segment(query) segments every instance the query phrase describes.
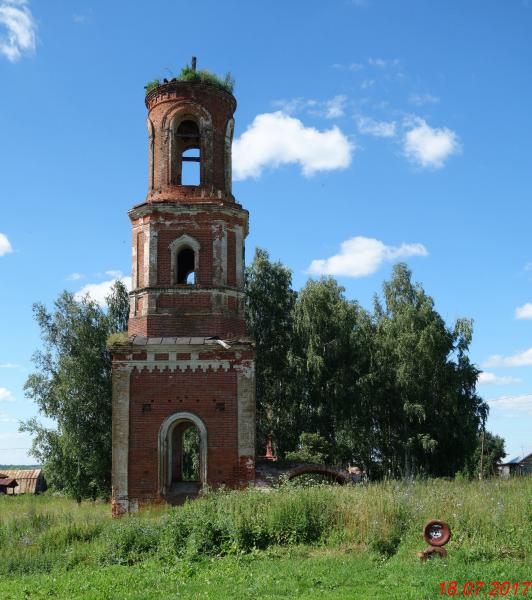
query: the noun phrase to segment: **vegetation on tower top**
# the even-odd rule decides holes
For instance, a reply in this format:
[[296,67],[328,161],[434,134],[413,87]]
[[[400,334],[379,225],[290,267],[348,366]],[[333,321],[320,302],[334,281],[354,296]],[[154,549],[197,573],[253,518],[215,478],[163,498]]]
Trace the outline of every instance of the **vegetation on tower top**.
[[146,91],[146,95],[155,89],[160,85],[176,81],[196,81],[215,86],[232,94],[235,83],[232,73],[228,72],[223,79],[211,71],[204,69],[200,70],[196,70],[187,64],[186,66],[182,68],[180,74],[170,80],[166,79],[162,81],[159,79],[155,79],[147,83],[144,87]]

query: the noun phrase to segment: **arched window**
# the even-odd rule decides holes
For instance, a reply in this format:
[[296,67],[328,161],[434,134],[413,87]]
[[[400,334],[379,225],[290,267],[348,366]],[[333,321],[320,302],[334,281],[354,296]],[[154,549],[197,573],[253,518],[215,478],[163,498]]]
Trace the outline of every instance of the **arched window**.
[[193,285],[197,283],[199,271],[200,245],[198,240],[188,234],[184,234],[173,240],[169,245],[171,273],[171,285]]
[[176,132],[176,155],[175,160],[177,161],[176,170],[176,179],[175,183],[179,185],[200,185],[201,181],[201,163],[200,134],[198,126],[196,122],[190,119],[185,119],[178,126]]
[[176,282],[178,285],[191,284],[195,284],[195,255],[194,250],[188,247],[184,247],[179,252],[177,258],[177,271]]

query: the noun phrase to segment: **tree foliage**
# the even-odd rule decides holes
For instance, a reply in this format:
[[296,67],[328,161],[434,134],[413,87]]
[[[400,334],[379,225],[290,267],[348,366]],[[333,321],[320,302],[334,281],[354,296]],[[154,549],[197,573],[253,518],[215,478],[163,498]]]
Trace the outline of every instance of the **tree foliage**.
[[504,446],[505,442],[503,438],[493,434],[488,431],[482,431],[477,436],[475,449],[466,464],[464,472],[470,479],[479,478],[484,479],[489,478],[497,474],[497,465],[506,455]]
[[289,360],[289,354],[292,343],[292,321],[296,294],[291,288],[291,272],[279,262],[270,262],[268,252],[257,248],[253,262],[246,272],[247,307],[246,314],[248,331],[255,341],[256,347],[256,366],[257,428],[258,448],[264,448],[268,437],[273,437],[279,448],[293,447],[293,430],[295,426],[295,411],[290,400],[294,395],[291,366]]
[[304,433],[299,436],[299,442],[297,450],[291,451],[286,453],[286,459],[293,461],[298,461],[308,463],[323,464],[328,462],[331,457],[331,447],[328,441],[323,437],[316,433]]
[[21,429],[34,435],[32,453],[44,467],[47,480],[53,488],[64,491],[80,500],[85,497],[110,496],[111,450],[111,356],[105,345],[109,334],[127,329],[128,301],[127,288],[118,280],[107,299],[108,311],[104,310],[87,295],[79,301],[70,292],[64,291],[55,302],[52,313],[41,303],[33,305],[34,315],[40,329],[44,348],[35,353],[33,359],[37,370],[28,377],[25,386],[25,395],[36,403],[45,423],[33,418],[21,424]]
[[470,362],[467,353],[472,337],[472,323],[464,319],[459,320],[449,329],[434,307],[434,301],[420,286],[412,284],[411,273],[403,263],[394,268],[392,279],[384,284],[384,306],[376,299],[374,312],[375,332],[371,370],[374,382],[368,389],[375,402],[374,409],[378,412],[382,426],[380,431],[381,465],[390,476],[401,473],[409,479],[414,471],[436,475],[450,475],[461,469],[465,459],[474,451],[478,429],[487,413],[487,407],[477,395],[475,389],[478,371]]
[[267,253],[259,249],[247,275],[249,330],[256,340],[257,358],[257,392],[260,448],[268,434],[272,436],[277,454],[287,457],[306,450],[300,436],[314,434],[329,443],[328,459],[339,464],[358,463],[373,477],[411,477],[415,474],[452,475],[464,468],[475,452],[478,433],[485,422],[488,408],[474,390],[479,372],[470,361],[468,352],[472,337],[472,322],[461,318],[449,328],[420,284],[413,284],[411,273],[404,263],[396,265],[390,280],[384,283],[382,299],[376,297],[372,313],[345,297],[344,290],[333,278],[310,279],[297,296],[291,289],[291,273],[279,263],[270,263]]

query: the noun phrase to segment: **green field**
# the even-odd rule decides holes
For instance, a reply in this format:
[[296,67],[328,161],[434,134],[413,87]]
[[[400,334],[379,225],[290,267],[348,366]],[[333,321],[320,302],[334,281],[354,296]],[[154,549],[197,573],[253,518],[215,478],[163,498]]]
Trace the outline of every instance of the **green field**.
[[[175,509],[155,509],[113,521],[108,505],[85,503],[79,506],[67,499],[53,496],[0,498],[0,599],[5,600],[22,598],[146,599],[185,598],[307,598],[430,599],[440,597],[439,582],[457,580],[460,592],[465,581],[485,581],[479,597],[490,591],[492,581],[522,582],[531,580],[532,477],[507,481],[465,482],[427,481],[406,485],[395,482],[356,487],[286,487],[267,493],[254,491],[217,493]],[[431,518],[447,519],[454,535],[448,545],[449,557],[421,563],[415,553],[427,547],[421,538],[422,525]]]

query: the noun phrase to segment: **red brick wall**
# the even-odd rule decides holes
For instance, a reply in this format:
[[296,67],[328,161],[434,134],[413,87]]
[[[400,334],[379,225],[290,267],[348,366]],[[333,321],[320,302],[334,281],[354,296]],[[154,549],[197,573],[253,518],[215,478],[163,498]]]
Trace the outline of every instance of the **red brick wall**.
[[246,335],[245,322],[239,316],[231,317],[220,314],[216,315],[207,314],[203,315],[191,315],[155,314],[146,316],[134,316],[130,318],[128,326],[129,335],[140,335],[148,337],[197,336],[203,337],[218,336],[223,339],[240,338]]
[[219,370],[172,372],[155,370],[151,373],[146,370],[140,372],[135,369],[131,375],[130,408],[129,469],[129,498],[156,497],[158,490],[158,437],[161,424],[170,415],[184,411],[198,415],[206,425],[208,436],[208,484],[214,486],[222,485],[237,486],[241,475],[238,455],[237,422],[237,385],[236,372]]
[[167,294],[161,293],[157,300],[157,308],[162,309],[169,308],[173,309],[188,310],[195,312],[206,312],[211,310],[211,296],[208,294],[195,293],[181,294]]

